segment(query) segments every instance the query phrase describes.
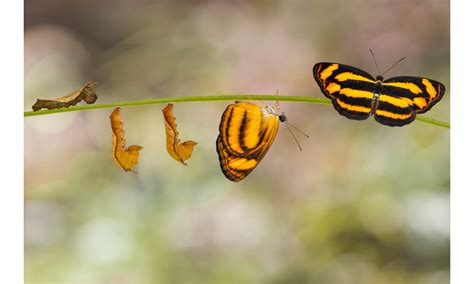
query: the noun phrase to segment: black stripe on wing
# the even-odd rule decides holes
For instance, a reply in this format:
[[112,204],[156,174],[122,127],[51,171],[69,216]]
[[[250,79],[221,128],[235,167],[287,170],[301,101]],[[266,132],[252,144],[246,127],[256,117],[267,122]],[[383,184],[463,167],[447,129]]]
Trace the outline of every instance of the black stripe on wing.
[[385,80],[382,87],[384,93],[393,96],[402,97],[410,99],[413,103],[412,107],[416,113],[424,113],[431,109],[443,97],[445,90],[445,86],[437,81],[421,77],[405,76],[395,77]]
[[[325,96],[332,99],[337,95],[328,92],[327,87],[332,83],[336,83],[341,85],[341,87],[345,87],[345,84],[350,84],[350,87],[355,89],[359,88],[357,84],[364,80],[353,80],[341,81],[336,79],[336,76],[346,72],[351,73],[372,82],[372,85],[376,80],[368,73],[362,70],[355,67],[337,63],[322,62],[320,63],[316,63],[313,68],[313,75],[321,90]],[[361,85],[360,88],[366,89],[368,88]]]
[[239,158],[239,157],[232,155],[225,146],[222,141],[221,135],[218,135],[216,142],[216,148],[218,155],[221,169],[223,173],[229,180],[237,182],[245,178],[253,169],[247,170],[242,170],[234,169],[229,166],[229,163],[232,159]]
[[[377,108],[375,111],[375,120],[382,124],[389,126],[402,126],[408,124],[413,121],[416,117],[416,113],[409,104],[409,103],[400,98],[393,97],[389,96],[389,100],[386,101],[381,99],[377,101]],[[382,94],[381,98],[384,96]]]
[[364,120],[371,116],[371,103],[372,103],[370,99],[360,98],[351,98],[343,96],[339,96],[341,97],[331,100],[334,107],[339,113],[347,118],[355,120]]

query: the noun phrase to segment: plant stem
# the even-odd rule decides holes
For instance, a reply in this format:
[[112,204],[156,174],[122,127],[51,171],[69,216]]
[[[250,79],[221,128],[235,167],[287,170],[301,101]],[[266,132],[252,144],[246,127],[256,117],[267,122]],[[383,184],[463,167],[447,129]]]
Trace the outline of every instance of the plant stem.
[[[76,111],[98,109],[118,107],[127,107],[157,104],[191,102],[224,101],[262,100],[263,101],[279,101],[298,102],[331,105],[331,100],[324,98],[319,98],[303,96],[261,95],[263,94],[225,94],[227,95],[203,96],[194,96],[172,97],[168,97],[155,99],[134,101],[114,103],[104,104],[87,105],[75,106],[67,108],[55,109],[50,110],[30,111],[24,112],[24,117]],[[441,127],[450,128],[450,123],[423,116],[417,116],[416,120]]]

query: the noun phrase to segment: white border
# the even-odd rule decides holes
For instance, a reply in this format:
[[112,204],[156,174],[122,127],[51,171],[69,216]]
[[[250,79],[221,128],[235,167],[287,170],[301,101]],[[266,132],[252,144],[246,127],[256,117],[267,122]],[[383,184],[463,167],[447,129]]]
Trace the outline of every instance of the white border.
[[1,153],[0,171],[1,175],[0,186],[0,227],[2,231],[0,235],[0,266],[1,270],[0,277],[0,283],[23,283],[23,268],[24,262],[23,245],[24,241],[23,210],[23,141],[24,136],[23,125],[23,99],[24,95],[23,88],[23,36],[24,32],[23,27],[23,1],[0,1],[0,24],[1,46],[0,53],[1,103],[0,109],[1,137]]
[[474,283],[474,267],[473,263],[474,243],[474,184],[472,179],[474,175],[474,168],[472,164],[474,160],[473,150],[474,144],[473,136],[474,132],[473,120],[474,108],[474,90],[473,86],[474,80],[473,61],[474,43],[472,38],[474,23],[473,18],[474,5],[472,1],[454,0],[451,3],[451,80],[450,84],[451,114],[451,241],[451,283]]

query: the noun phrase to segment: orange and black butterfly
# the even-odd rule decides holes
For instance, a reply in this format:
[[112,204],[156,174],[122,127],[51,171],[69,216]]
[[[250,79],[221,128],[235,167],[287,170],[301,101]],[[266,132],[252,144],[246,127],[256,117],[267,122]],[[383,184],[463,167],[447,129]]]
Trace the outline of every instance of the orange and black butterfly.
[[286,120],[284,113],[280,114],[278,107],[265,106],[261,107],[255,104],[248,102],[236,102],[227,107],[222,116],[219,128],[219,134],[216,141],[216,147],[222,171],[227,178],[232,181],[239,181],[245,178],[259,163],[263,158],[272,144],[277,134],[279,127],[279,122],[285,122]]
[[379,123],[390,126],[403,126],[413,121],[418,113],[425,113],[435,105],[443,96],[445,89],[444,85],[437,81],[421,77],[404,76],[391,78],[386,80],[379,74],[375,79],[367,72],[351,66],[335,63],[316,63],[313,69],[313,74],[315,79],[325,96],[332,100],[332,104],[340,114],[350,119],[364,120],[373,115]]

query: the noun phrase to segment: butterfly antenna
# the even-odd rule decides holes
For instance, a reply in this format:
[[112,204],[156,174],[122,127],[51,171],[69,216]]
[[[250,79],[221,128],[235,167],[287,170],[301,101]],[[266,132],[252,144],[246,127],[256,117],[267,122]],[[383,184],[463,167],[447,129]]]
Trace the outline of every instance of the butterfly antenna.
[[381,76],[380,70],[378,65],[374,54],[372,50],[373,49],[369,49],[371,53],[372,57],[378,71],[379,76]]
[[[280,109],[279,101],[277,97],[276,104],[276,108]],[[277,89],[276,91],[276,95],[278,98],[279,94],[279,89]]]
[[389,68],[384,72],[380,75],[382,76],[389,71],[398,64],[406,58],[404,57],[403,57],[395,63]]
[[285,123],[286,126],[289,130],[294,139],[298,146],[300,150],[301,152],[302,150],[302,148],[300,144],[297,139],[292,130],[289,126],[288,123]]
[[288,121],[287,119],[286,124],[287,124],[296,130],[307,138],[310,138],[309,135],[306,134],[306,133],[299,129],[295,126],[292,124],[288,122]]

